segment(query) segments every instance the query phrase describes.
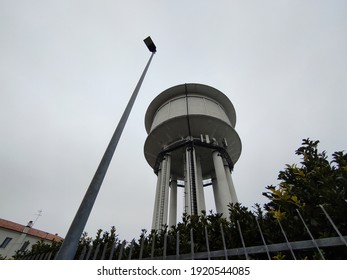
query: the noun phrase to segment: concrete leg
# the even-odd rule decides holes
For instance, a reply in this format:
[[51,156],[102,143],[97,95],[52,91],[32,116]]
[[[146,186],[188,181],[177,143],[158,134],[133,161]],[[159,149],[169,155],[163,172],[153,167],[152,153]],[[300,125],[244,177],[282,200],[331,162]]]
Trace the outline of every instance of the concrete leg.
[[170,227],[176,225],[177,223],[177,180],[171,180],[170,193],[170,201],[169,220],[169,225]]
[[159,172],[158,173],[157,177],[157,181],[155,197],[153,214],[152,223],[152,229],[158,229],[159,213],[159,204],[160,198],[161,180],[161,170],[162,164],[160,164]]
[[218,213],[222,213],[224,217],[228,217],[229,215],[228,204],[232,201],[229,189],[228,181],[225,172],[223,160],[218,151],[214,151],[212,154],[214,165],[217,183],[216,185],[216,181],[213,187],[215,198],[216,205],[216,209]]
[[169,185],[170,177],[170,171],[171,159],[169,155],[166,155],[164,159],[162,160],[161,164],[161,168],[158,173],[157,185],[155,201],[153,216],[152,223],[152,229],[156,229],[159,230],[163,224],[167,224],[168,210]]
[[204,192],[203,184],[202,173],[200,158],[195,156],[196,164],[195,162],[196,169],[197,195],[198,213],[200,215],[202,211],[206,211],[205,199]]
[[228,183],[230,193],[232,201],[231,202],[235,204],[236,202],[237,204],[238,200],[237,196],[233,182],[231,175],[230,169],[229,169],[228,165],[225,165],[225,170],[226,176]]

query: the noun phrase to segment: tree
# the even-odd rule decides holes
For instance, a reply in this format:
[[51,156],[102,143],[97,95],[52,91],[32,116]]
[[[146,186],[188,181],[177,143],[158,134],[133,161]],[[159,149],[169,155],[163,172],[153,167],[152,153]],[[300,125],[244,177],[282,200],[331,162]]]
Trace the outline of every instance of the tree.
[[[300,218],[298,211],[303,218],[307,226],[315,238],[319,238],[337,236],[336,232],[329,222],[321,207],[323,207],[341,232],[347,233],[347,155],[342,151],[332,154],[333,160],[329,163],[325,151],[321,152],[318,151],[318,145],[319,141],[313,141],[309,139],[304,139],[301,147],[296,150],[296,154],[300,156],[302,161],[300,166],[295,164],[286,166],[284,170],[279,172],[278,178],[281,182],[276,186],[267,186],[267,192],[263,193],[271,201],[264,205],[268,215],[280,221],[286,229],[291,241],[307,239],[309,236],[303,223]],[[325,250],[328,258],[347,258],[346,251],[341,248],[337,248],[331,251]]]

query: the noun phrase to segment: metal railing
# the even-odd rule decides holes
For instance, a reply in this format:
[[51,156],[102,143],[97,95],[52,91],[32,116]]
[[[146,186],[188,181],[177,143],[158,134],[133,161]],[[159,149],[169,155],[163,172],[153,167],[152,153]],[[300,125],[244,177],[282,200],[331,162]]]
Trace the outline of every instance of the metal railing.
[[[113,244],[106,243],[93,246],[84,246],[82,250],[76,254],[75,259],[82,260],[130,260],[134,259],[138,260],[147,259],[174,260],[211,259],[264,259],[272,259],[279,253],[287,254],[286,258],[297,260],[300,252],[316,252],[319,259],[325,259],[324,253],[324,249],[340,247],[344,252],[347,257],[347,236],[342,234],[334,222],[325,209],[323,205],[319,205],[324,214],[336,233],[336,237],[327,237],[315,239],[299,210],[296,210],[299,218],[303,224],[306,231],[310,239],[297,241],[290,241],[286,232],[279,219],[277,221],[285,242],[271,244],[267,243],[260,225],[256,218],[257,230],[261,238],[261,245],[247,246],[242,228],[242,223],[237,220],[236,224],[239,240],[243,247],[227,248],[227,241],[224,226],[220,224],[219,240],[222,245],[220,249],[214,250],[210,250],[211,240],[209,240],[209,233],[206,225],[204,229],[204,241],[199,240],[200,244],[194,240],[194,231],[191,227],[189,234],[189,238],[184,245],[185,249],[179,247],[184,243],[178,230],[174,239],[172,235],[168,241],[168,232],[161,235],[152,234],[151,238],[147,240],[143,233],[138,243],[134,239],[130,242],[116,240]],[[44,254],[26,256],[22,259],[45,260],[55,259],[55,252],[48,252]],[[201,252],[195,249],[195,245],[201,245],[205,249]],[[159,246],[156,242],[159,237],[162,241]],[[145,247],[147,252],[146,257],[144,253]],[[171,253],[167,254],[169,247]],[[190,252],[187,252],[187,248],[190,248]],[[172,252],[175,247],[175,253]]]

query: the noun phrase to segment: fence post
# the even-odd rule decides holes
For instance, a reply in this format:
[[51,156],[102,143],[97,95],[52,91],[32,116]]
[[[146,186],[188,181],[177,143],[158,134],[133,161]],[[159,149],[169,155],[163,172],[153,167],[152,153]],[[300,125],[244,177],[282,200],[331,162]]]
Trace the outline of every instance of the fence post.
[[135,239],[133,239],[131,243],[130,250],[128,258],[128,260],[131,260],[133,247],[135,242]]
[[101,256],[101,258],[99,259],[104,260],[105,258],[106,252],[108,243],[105,243],[103,249]]
[[323,211],[325,215],[328,219],[331,224],[334,228],[337,233],[344,244],[347,246],[347,243],[345,239],[340,232],[334,223],[331,218],[328,214],[322,204],[319,205]]
[[223,243],[223,247],[224,251],[225,259],[228,260],[228,256],[227,251],[225,238],[224,233],[223,226],[221,222],[220,224],[221,234]]
[[100,244],[98,244],[96,248],[93,256],[93,260],[96,260],[97,256],[97,255],[99,252],[100,248]]
[[126,240],[124,240],[121,245],[119,254],[118,259],[119,260],[121,260],[123,252],[124,246],[125,248]]
[[310,237],[311,238],[313,243],[317,249],[322,259],[325,260],[325,259],[316,241],[311,233],[302,216],[301,215],[299,210],[297,208],[296,211],[297,212],[299,217],[303,223]]
[[177,231],[176,238],[176,260],[180,259],[179,258],[179,253],[180,247],[179,243],[180,243],[179,231]]
[[155,258],[154,257],[154,251],[155,245],[156,235],[157,234],[153,233],[152,242],[151,255],[151,259]]
[[164,242],[163,255],[163,259],[166,260],[167,250],[167,234],[165,231],[164,238]]
[[295,261],[296,259],[296,258],[291,245],[282,226],[279,219],[277,218],[278,223],[281,229],[283,235],[286,241],[288,247]]
[[143,254],[144,240],[145,239],[144,236],[144,234],[141,239],[141,243],[140,252],[139,259],[142,260]]
[[256,222],[260,233],[261,235],[262,240],[266,250],[267,255],[269,260],[271,260],[271,258],[267,244],[266,245],[265,239],[262,232],[260,225],[257,218],[255,217]]
[[46,255],[46,260],[51,260],[52,256],[52,252],[49,252],[47,256]]
[[115,248],[117,245],[117,241],[115,240],[112,245],[109,257],[109,260],[112,260],[113,258],[114,253],[115,249]]
[[79,260],[83,260],[87,251],[87,249],[86,244],[83,248],[81,253],[79,257]]
[[208,256],[208,260],[212,259],[211,258],[210,253],[209,243],[208,234],[207,227],[205,224],[205,233],[206,245]]
[[247,261],[248,259],[249,261],[249,258],[245,244],[243,237],[243,236],[240,224],[238,220],[237,219],[237,224],[241,240],[244,251],[244,253]]
[[91,253],[93,249],[93,245],[90,245],[88,249],[87,255],[85,259],[88,260],[89,260]]
[[191,227],[190,231],[190,235],[191,247],[191,259],[194,260],[194,243],[193,234],[193,230]]

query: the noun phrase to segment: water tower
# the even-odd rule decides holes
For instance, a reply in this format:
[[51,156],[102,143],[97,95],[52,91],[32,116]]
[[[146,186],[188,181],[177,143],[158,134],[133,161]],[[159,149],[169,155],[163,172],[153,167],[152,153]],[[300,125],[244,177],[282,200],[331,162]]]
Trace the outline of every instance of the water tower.
[[231,102],[223,93],[212,87],[201,84],[182,84],[170,88],[164,91],[155,98],[148,107],[145,118],[145,127],[148,134],[144,147],[145,158],[158,177],[156,189],[152,225],[152,229],[160,229],[163,224],[175,225],[177,221],[177,188],[184,187],[184,212],[190,215],[200,215],[205,208],[205,201],[204,188],[212,185],[214,198],[217,212],[228,216],[228,206],[230,202],[237,203],[237,198],[231,176],[231,172],[241,153],[241,141],[235,129],[236,117],[235,110]]

